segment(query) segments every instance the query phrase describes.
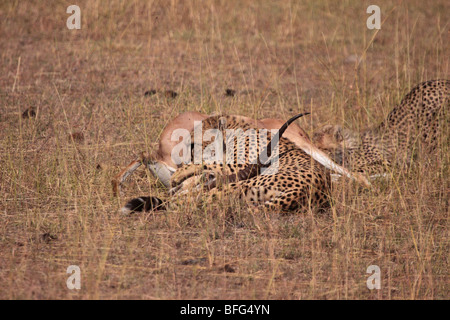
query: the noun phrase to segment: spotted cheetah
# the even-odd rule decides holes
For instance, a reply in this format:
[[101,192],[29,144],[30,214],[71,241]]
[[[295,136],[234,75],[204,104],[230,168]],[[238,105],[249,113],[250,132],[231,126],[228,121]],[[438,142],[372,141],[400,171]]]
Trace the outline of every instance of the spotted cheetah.
[[[244,143],[231,143],[232,149],[225,148],[226,153],[220,156],[226,160],[231,153],[233,161],[224,163],[205,163],[205,160],[197,164],[190,163],[177,169],[171,178],[171,186],[170,195],[178,197],[189,195],[197,196],[202,190],[207,192],[210,199],[224,194],[235,193],[242,199],[251,204],[263,204],[270,209],[280,211],[305,210],[309,207],[320,210],[329,207],[330,171],[294,143],[283,136],[290,123],[302,115],[298,115],[284,124],[276,134],[267,131],[267,139],[263,139],[258,135],[244,135]],[[213,116],[202,120],[202,137],[209,129],[217,129],[223,134],[215,137],[220,144],[227,145],[237,137],[224,133],[228,130],[241,130],[245,133],[258,128],[256,124],[244,117],[236,116]],[[131,200],[122,208],[122,212],[126,214],[133,212],[166,209],[169,205],[169,201],[153,197],[139,197]],[[201,141],[201,149],[205,150],[211,146],[207,141]],[[261,155],[268,153],[266,161],[261,161]],[[245,158],[243,162],[239,162],[238,157],[243,154]],[[191,137],[193,142],[196,137]],[[265,168],[266,172],[262,173]]]
[[379,125],[360,132],[356,132],[337,125],[326,125],[313,135],[313,142],[319,148],[327,152],[334,161],[355,172],[364,172],[375,176],[386,173],[386,168],[395,164],[404,165],[410,164],[417,150],[428,152],[436,148],[441,125],[449,104],[449,94],[450,80],[431,80],[420,84],[413,88]]

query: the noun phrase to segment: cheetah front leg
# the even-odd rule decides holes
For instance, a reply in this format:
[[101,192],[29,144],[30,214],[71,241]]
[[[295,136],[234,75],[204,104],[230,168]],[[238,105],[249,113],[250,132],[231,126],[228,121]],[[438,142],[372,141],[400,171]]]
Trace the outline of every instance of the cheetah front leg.
[[[232,167],[231,165],[213,164],[190,164],[184,166],[180,168],[172,175],[171,179],[171,183],[172,187],[177,188],[181,185],[190,178],[189,183],[184,183],[185,187],[194,187],[194,181],[206,183],[205,187],[208,189],[212,189],[212,187],[208,187],[208,183],[214,182],[214,187],[218,187],[216,183],[226,179],[227,177],[231,177],[233,172],[237,172],[237,169]],[[201,178],[196,179],[190,179],[191,178],[196,176]]]

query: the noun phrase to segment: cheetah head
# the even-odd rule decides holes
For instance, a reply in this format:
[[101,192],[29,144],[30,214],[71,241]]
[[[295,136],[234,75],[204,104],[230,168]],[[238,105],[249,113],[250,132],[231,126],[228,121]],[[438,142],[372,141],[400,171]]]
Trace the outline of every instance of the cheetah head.
[[344,155],[351,149],[355,149],[359,147],[361,143],[359,134],[358,133],[342,127],[339,125],[326,125],[317,131],[313,134],[313,141],[316,146],[320,149],[329,154],[333,160],[340,164],[343,164]]

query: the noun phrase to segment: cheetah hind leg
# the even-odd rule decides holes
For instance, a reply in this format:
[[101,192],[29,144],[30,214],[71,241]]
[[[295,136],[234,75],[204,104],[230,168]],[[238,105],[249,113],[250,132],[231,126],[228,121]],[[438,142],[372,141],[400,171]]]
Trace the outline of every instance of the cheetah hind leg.
[[308,208],[312,208],[320,210],[327,209],[330,205],[330,195],[316,187],[306,186],[299,190],[285,190],[283,191],[278,188],[269,191],[266,186],[253,186],[253,179],[239,181],[225,185],[222,189],[215,188],[210,190],[204,202],[207,203],[216,203],[224,199],[228,199],[231,194],[238,194],[240,199],[244,201],[249,205],[258,206],[263,206],[273,212],[283,213],[295,210],[306,212]]
[[319,190],[313,190],[309,187],[305,187],[300,191],[288,191],[282,192],[276,196],[264,202],[264,206],[270,210],[270,211],[282,213],[291,212],[295,210],[302,213],[306,212],[310,209],[321,211],[326,209],[330,207],[330,201],[331,199],[329,195],[323,191]]

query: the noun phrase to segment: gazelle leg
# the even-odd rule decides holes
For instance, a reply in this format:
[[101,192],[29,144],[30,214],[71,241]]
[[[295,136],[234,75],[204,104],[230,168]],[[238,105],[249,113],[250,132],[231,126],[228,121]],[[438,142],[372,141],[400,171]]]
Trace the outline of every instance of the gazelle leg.
[[143,164],[141,159],[137,159],[133,161],[126,167],[117,174],[112,181],[113,193],[115,197],[121,194],[121,186],[123,183],[127,178],[129,176]]
[[135,171],[143,164],[147,164],[149,161],[148,155],[147,154],[143,152],[140,158],[138,158],[133,161],[126,167],[117,174],[112,181],[113,193],[114,196],[117,196],[121,194],[121,186],[130,175]]
[[177,170],[171,167],[160,161],[155,160],[151,160],[146,153],[142,153],[141,157],[134,160],[126,167],[117,174],[112,181],[113,191],[114,196],[118,196],[121,192],[121,187],[128,177],[142,165],[143,165],[167,188],[171,187],[170,181],[171,175]]

